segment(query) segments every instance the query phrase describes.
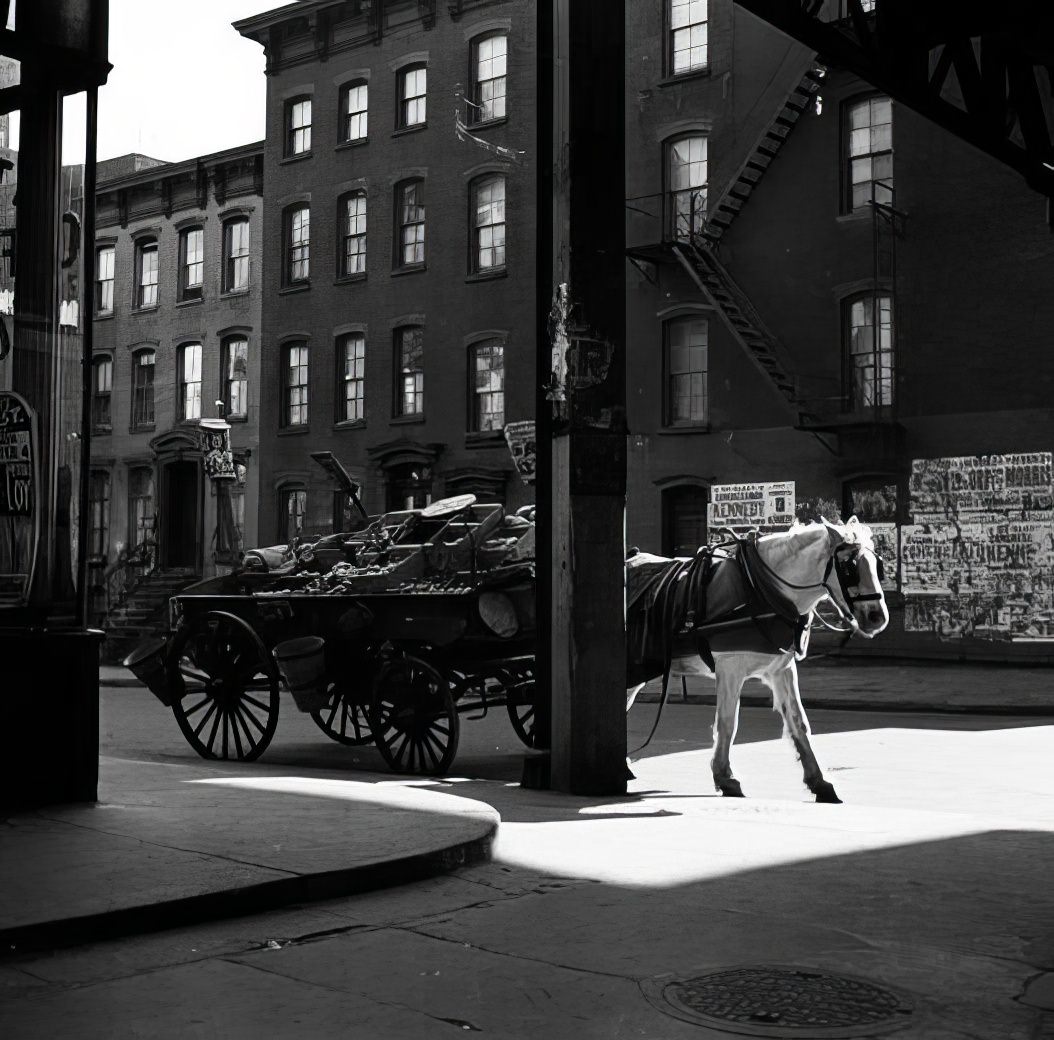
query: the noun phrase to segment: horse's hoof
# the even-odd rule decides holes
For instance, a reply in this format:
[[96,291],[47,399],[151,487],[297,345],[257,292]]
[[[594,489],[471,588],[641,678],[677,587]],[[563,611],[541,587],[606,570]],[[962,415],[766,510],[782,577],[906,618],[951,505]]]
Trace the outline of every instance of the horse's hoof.
[[825,781],[816,785],[813,789],[817,803],[832,804],[843,804],[841,799],[838,797],[833,785]]
[[739,781],[734,779],[721,780],[717,784],[717,788],[723,796],[728,797],[743,798],[744,795]]

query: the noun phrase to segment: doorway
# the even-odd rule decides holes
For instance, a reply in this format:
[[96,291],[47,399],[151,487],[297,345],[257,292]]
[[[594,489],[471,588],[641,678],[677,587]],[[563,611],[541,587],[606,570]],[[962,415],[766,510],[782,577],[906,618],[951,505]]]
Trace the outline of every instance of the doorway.
[[183,569],[200,570],[199,557],[199,535],[201,512],[199,505],[200,475],[198,463],[191,461],[176,461],[166,465],[163,470],[161,514],[163,535],[161,552],[162,566],[167,569]]

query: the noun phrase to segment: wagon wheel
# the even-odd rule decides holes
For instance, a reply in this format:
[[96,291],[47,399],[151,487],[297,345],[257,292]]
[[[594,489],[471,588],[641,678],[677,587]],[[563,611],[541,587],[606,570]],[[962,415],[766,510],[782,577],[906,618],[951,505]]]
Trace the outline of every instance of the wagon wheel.
[[506,706],[509,717],[516,734],[526,747],[532,748],[536,747],[535,682],[531,676],[509,686],[507,692]]
[[279,704],[279,682],[264,645],[252,629],[234,615],[213,612],[193,621],[176,635],[167,663],[169,686],[173,695],[172,711],[187,741],[200,756],[207,759],[254,761],[266,749],[276,730]]
[[442,775],[448,770],[456,754],[459,736],[459,719],[449,684],[435,668],[419,658],[405,655],[391,659],[383,666],[377,678],[369,715],[370,724],[378,750],[393,771],[426,775]]
[[311,717],[318,727],[331,739],[347,746],[360,746],[374,742],[368,719],[367,705],[355,698],[353,690],[349,687],[334,683],[329,686],[329,700],[325,706],[311,713]]

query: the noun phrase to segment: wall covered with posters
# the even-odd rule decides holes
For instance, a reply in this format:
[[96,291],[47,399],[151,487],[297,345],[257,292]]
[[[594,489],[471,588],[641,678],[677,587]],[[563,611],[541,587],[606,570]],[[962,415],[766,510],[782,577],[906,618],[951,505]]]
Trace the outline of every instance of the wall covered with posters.
[[1016,643],[1054,643],[1054,485],[1051,452],[955,457],[913,460],[909,488],[909,521],[900,531],[900,582],[905,605],[904,632],[927,633],[945,640],[979,639]]

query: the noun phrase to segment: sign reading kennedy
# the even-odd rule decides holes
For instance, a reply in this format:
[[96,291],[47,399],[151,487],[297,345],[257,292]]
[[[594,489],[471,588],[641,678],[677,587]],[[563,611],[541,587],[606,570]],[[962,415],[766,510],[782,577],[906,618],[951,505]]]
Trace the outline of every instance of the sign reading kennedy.
[[712,486],[707,511],[708,528],[770,528],[789,527],[795,519],[795,481],[774,483],[716,485]]

